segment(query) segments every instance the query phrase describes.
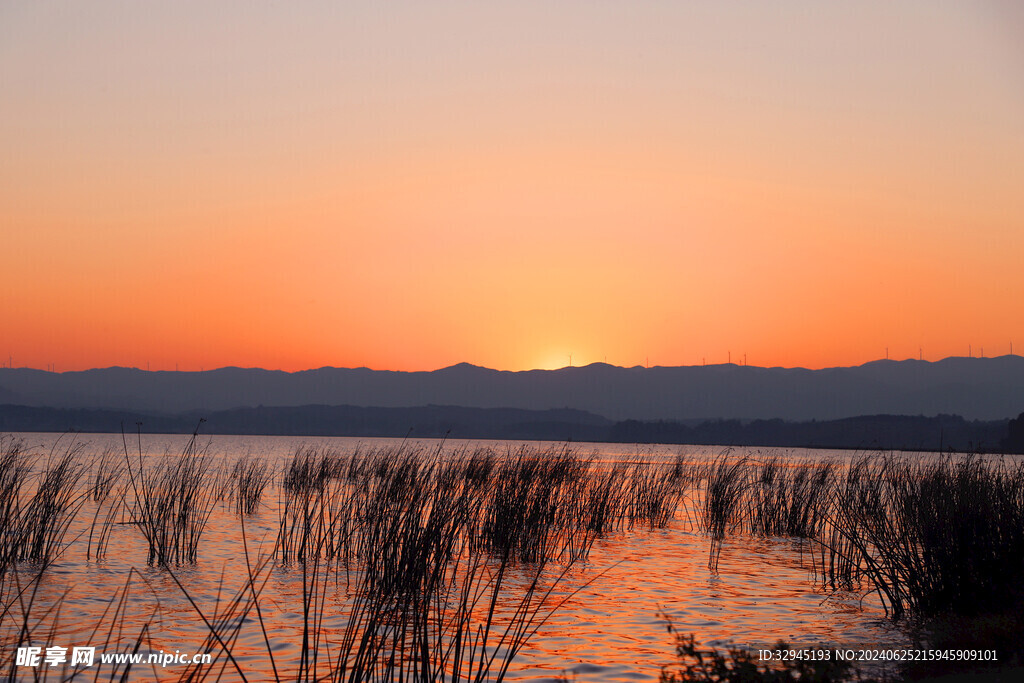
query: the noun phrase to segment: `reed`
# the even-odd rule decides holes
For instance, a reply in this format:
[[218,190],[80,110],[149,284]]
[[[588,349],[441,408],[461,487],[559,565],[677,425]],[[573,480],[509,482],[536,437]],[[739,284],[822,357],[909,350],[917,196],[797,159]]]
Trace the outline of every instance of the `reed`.
[[920,462],[890,455],[869,463],[856,463],[849,471],[831,511],[832,530],[830,538],[822,541],[822,576],[827,582],[853,584],[867,578],[895,619],[909,612],[925,615],[948,613],[969,615],[1004,609],[1007,604],[1024,605],[1024,592],[1015,578],[1024,568],[1024,463],[986,463],[974,456],[948,457],[936,462]]
[[96,503],[93,513],[86,542],[86,560],[100,560],[106,556],[106,551],[113,531],[125,508],[125,499],[126,485],[122,485],[114,495]]
[[24,543],[25,529],[22,509],[24,492],[31,473],[31,459],[25,451],[23,442],[8,436],[0,436],[0,499],[4,500],[4,505],[0,505],[0,587],[2,587],[4,579],[12,565],[20,559]]
[[308,446],[304,446],[297,449],[285,469],[282,484],[285,491],[291,493],[321,489],[325,486],[329,480],[341,474],[346,464],[342,458],[334,451]]
[[[553,521],[528,515],[519,518],[521,524],[542,523],[552,531],[544,539],[562,538],[567,522],[555,501],[567,502],[539,484],[546,475],[561,483],[578,482],[574,492],[586,491],[586,480],[578,478],[589,464],[563,452],[551,463],[537,462],[525,451],[502,458],[480,451],[448,457],[402,448],[363,452],[352,458],[327,457],[317,449],[302,449],[287,470],[288,487],[282,486],[281,529],[273,548],[250,565],[247,584],[227,603],[211,610],[192,603],[211,633],[207,645],[230,654],[242,623],[254,614],[261,627],[275,678],[348,681],[500,681],[506,676],[511,661],[565,597],[555,599],[554,592],[573,563],[573,557],[546,545],[533,559],[523,560],[513,544],[500,548],[480,538],[501,494],[501,477],[511,477],[535,498],[525,509],[554,504]],[[293,664],[276,660],[281,648],[261,617],[260,597],[274,558],[286,570],[301,573],[301,641]],[[323,623],[341,614],[344,625],[335,639]],[[516,539],[543,536],[543,531],[510,531]],[[339,596],[337,585],[343,576],[346,588]],[[554,557],[566,558],[555,567],[551,562]]]
[[76,449],[72,447],[54,460],[50,460],[36,485],[36,490],[22,511],[21,551],[15,558],[20,561],[29,561],[45,567],[63,550],[64,537],[75,515],[86,498],[76,488],[83,471],[76,458]]
[[93,469],[92,480],[89,493],[92,500],[97,503],[104,502],[120,481],[124,474],[125,469],[123,459],[114,448],[106,448],[95,462]]
[[630,469],[629,463],[617,463],[603,470],[592,471],[586,481],[587,490],[574,501],[575,507],[567,513],[570,519],[575,519],[583,530],[596,536],[616,531],[627,525],[630,517],[627,501]]
[[[562,599],[554,597],[565,577],[602,535],[636,527],[661,528],[685,511],[712,540],[711,568],[730,532],[801,538],[822,585],[831,590],[874,590],[892,617],[995,614],[1024,606],[1024,593],[1015,580],[1024,570],[1024,464],[965,456],[936,459],[879,454],[861,456],[846,464],[785,461],[776,456],[732,457],[728,452],[706,464],[682,457],[666,465],[633,460],[605,464],[570,448],[436,451],[406,444],[344,453],[304,445],[279,471],[248,455],[222,470],[230,499],[242,528],[270,494],[279,496],[274,544],[247,561],[245,583],[229,598],[208,606],[181,589],[208,630],[208,648],[224,653],[216,669],[191,669],[192,679],[246,674],[235,658],[245,629],[260,626],[274,678],[351,681],[502,680],[517,654]],[[219,492],[211,481],[215,465],[193,435],[181,455],[149,460],[139,451],[116,467],[104,453],[88,478],[74,448],[43,460],[12,439],[0,440],[0,496],[11,503],[0,510],[0,608],[18,616],[24,638],[37,642],[60,613],[60,601],[44,607],[34,597],[39,582],[23,570],[30,561],[37,578],[64,550],[71,523],[86,502],[95,503],[85,557],[103,557],[115,521],[124,514],[148,541],[148,562],[177,581],[175,566],[192,562]],[[276,608],[302,619],[302,636],[291,661],[279,655],[290,646],[265,618],[264,586],[275,573],[300,579],[301,595]]]
[[131,509],[133,521],[143,533],[148,545],[147,563],[157,565],[179,564],[196,561],[198,544],[214,506],[215,494],[209,480],[213,468],[207,454],[199,450],[196,431],[192,436],[180,456],[165,456],[154,466],[146,467],[140,447],[137,459],[132,459],[125,450],[129,486],[135,498]]
[[639,523],[654,527],[665,526],[674,516],[686,491],[674,470],[637,461],[600,468],[568,449],[539,452],[522,450],[501,455],[479,449],[446,455],[396,449],[365,450],[346,457],[307,447],[298,449],[285,470],[281,492],[278,556],[282,562],[304,562],[314,557],[343,563],[372,561],[390,547],[386,540],[406,533],[401,524],[424,524],[437,522],[430,512],[457,508],[459,521],[449,532],[498,557],[508,556],[516,562],[532,562],[565,555],[581,560],[599,535]]
[[748,508],[746,525],[752,533],[769,536],[783,536],[809,539],[818,537],[822,532],[825,519],[823,513],[829,502],[829,495],[833,487],[835,464],[831,462],[805,463],[784,463],[779,456],[770,456],[761,462],[751,465],[752,471],[749,479]]
[[727,455],[722,455],[710,467],[704,490],[703,509],[703,528],[716,540],[724,539],[726,532],[735,528],[742,522],[741,513],[745,496],[749,492],[748,477],[749,460],[745,457],[741,458],[732,458]]
[[260,506],[264,492],[273,480],[274,476],[274,468],[263,459],[253,457],[251,454],[247,454],[235,462],[230,472],[229,483],[236,513],[240,515],[251,515],[256,513]]
[[483,515],[478,531],[480,543],[490,552],[501,557],[512,557],[524,562],[539,562],[569,550],[577,557],[585,553],[593,539],[592,530],[581,524],[575,512],[588,491],[586,484],[591,470],[591,460],[581,458],[567,448],[559,452],[535,454],[524,451],[509,455],[495,469],[490,490],[482,511]]
[[680,478],[674,468],[656,467],[647,462],[637,461],[630,465],[629,485],[627,494],[630,526],[640,521],[649,528],[665,528],[674,517],[686,493],[685,479]]
[[938,459],[866,453],[842,467],[833,462],[786,463],[773,455],[758,462],[747,458],[729,458],[727,453],[711,463],[705,471],[700,521],[712,541],[709,567],[715,569],[723,538],[730,532],[743,531],[755,534],[799,538],[809,541],[810,559],[823,585],[832,590],[849,590],[864,586],[877,592],[887,612],[897,619],[911,612],[923,617],[946,613],[969,615],[1004,610],[1007,603],[1024,606],[1024,591],[1013,578],[1024,570],[1024,463],[1007,461],[987,462],[975,456],[948,456]]
[[681,488],[686,489],[699,483],[706,474],[706,468],[704,464],[698,461],[692,456],[680,453],[675,458],[670,466],[669,476],[670,480],[677,483]]
[[[32,562],[41,570],[50,565],[66,548],[65,538],[72,521],[84,502],[86,496],[78,491],[78,482],[82,474],[82,467],[77,462],[78,449],[73,443],[61,454],[51,453],[45,461],[24,451],[23,443],[9,438],[0,447],[0,494],[4,503],[0,512],[0,590],[9,570],[19,562]],[[34,472],[36,466],[42,464],[41,472]]]

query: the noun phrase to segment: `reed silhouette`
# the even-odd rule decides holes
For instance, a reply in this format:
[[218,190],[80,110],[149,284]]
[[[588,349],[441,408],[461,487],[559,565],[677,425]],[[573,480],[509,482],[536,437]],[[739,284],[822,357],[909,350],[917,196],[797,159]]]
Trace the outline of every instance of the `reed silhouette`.
[[[771,452],[736,456],[728,452],[704,462],[684,455],[670,462],[600,461],[571,447],[494,449],[364,445],[347,454],[316,446],[299,446],[281,467],[247,455],[219,470],[194,433],[179,455],[150,456],[124,439],[123,465],[107,452],[86,469],[76,445],[44,457],[27,451],[17,438],[0,437],[0,494],[9,504],[0,508],[0,645],[39,643],[55,635],[63,602],[37,598],[50,566],[73,547],[68,532],[81,516],[79,537],[89,560],[105,557],[114,528],[146,545],[149,571],[172,579],[206,631],[205,649],[221,653],[216,668],[189,668],[183,679],[247,678],[246,663],[236,655],[247,629],[258,628],[267,653],[262,678],[306,680],[501,681],[545,620],[571,596],[563,582],[603,535],[631,528],[660,528],[683,518],[709,537],[713,572],[730,533],[793,538],[806,550],[803,556],[824,591],[874,591],[892,618],[982,618],[1018,609],[1024,602],[1017,578],[1024,569],[1024,463],[954,455],[925,457],[878,453],[842,460],[791,460]],[[240,527],[238,556],[246,561],[242,585],[215,598],[192,594],[181,572],[197,561],[209,517],[221,498]],[[114,620],[148,588],[133,571],[99,623],[97,641],[139,649],[149,641],[149,621],[136,619],[134,631],[118,630]],[[299,615],[301,638],[283,640],[265,597],[268,581],[282,574],[299,578],[300,594],[274,610]],[[267,541],[251,547],[246,528],[253,520],[272,530]],[[83,671],[67,668],[60,676],[73,679]],[[693,638],[683,643],[692,657],[697,651]],[[719,661],[705,651],[704,663]]]

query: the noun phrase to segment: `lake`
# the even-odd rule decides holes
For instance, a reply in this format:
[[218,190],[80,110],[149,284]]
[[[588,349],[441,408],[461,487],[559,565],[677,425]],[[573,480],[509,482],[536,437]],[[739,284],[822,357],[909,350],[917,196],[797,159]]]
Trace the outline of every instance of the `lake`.
[[[222,493],[209,495],[209,514],[192,559],[153,564],[135,504],[139,483],[122,472],[105,500],[81,497],[69,524],[63,547],[35,585],[30,580],[39,565],[21,561],[4,581],[3,596],[9,615],[0,631],[4,646],[0,662],[14,656],[14,645],[47,647],[97,646],[97,652],[137,648],[142,652],[213,654],[206,674],[236,680],[236,665],[257,681],[303,667],[302,644],[313,618],[320,667],[328,671],[369,630],[365,623],[354,629],[347,617],[359,602],[357,588],[370,572],[364,560],[298,561],[300,542],[292,539],[293,556],[283,560],[278,547],[289,498],[282,476],[296,452],[331,453],[343,459],[352,455],[403,452],[445,461],[488,450],[500,459],[514,453],[565,453],[566,444],[375,439],[215,436],[198,438],[198,453],[208,456],[205,485]],[[552,613],[541,623],[530,621],[531,634],[511,660],[506,680],[654,681],[675,656],[667,621],[705,646],[767,648],[782,640],[795,647],[890,648],[909,646],[909,636],[887,619],[880,599],[865,587],[847,591],[826,590],[813,566],[807,540],[734,530],[722,538],[715,567],[709,566],[714,542],[701,521],[701,486],[682,487],[664,523],[635,520],[595,534],[572,562],[565,550],[538,575],[531,561],[512,560],[501,570],[460,536],[458,557],[475,557],[483,579],[471,586],[483,595],[465,614],[476,623],[512,623],[522,596],[532,589],[545,600],[537,615]],[[123,469],[126,461],[149,472],[166,456],[181,456],[188,436],[83,434],[79,435],[15,434],[35,460],[37,472],[66,452],[74,438],[74,459],[83,466],[76,490],[86,491],[103,461]],[[666,472],[681,456],[690,464],[708,463],[725,456],[759,462],[776,457],[785,463],[848,462],[860,454],[842,451],[723,449],[719,447],[577,444],[567,447],[595,473],[621,463],[647,463],[645,472]],[[240,515],[227,489],[231,466],[242,456],[271,465],[273,476],[253,514]],[[459,610],[450,591],[441,595],[419,628],[436,631],[438,642],[451,643],[444,621]],[[131,678],[176,680],[188,668],[178,660],[162,665],[135,666]],[[230,608],[232,595],[251,593],[259,585],[258,610]],[[457,567],[443,579],[448,587],[466,586]],[[210,639],[211,622],[226,641],[228,648]],[[384,620],[372,628],[394,633],[394,623]],[[69,654],[54,670],[72,671]],[[500,577],[501,589],[490,608],[491,590]],[[79,665],[82,675],[92,679],[96,669]],[[310,595],[310,581],[322,581],[322,589]],[[439,505],[436,498],[423,509],[432,515]],[[27,622],[31,636],[17,634]]]

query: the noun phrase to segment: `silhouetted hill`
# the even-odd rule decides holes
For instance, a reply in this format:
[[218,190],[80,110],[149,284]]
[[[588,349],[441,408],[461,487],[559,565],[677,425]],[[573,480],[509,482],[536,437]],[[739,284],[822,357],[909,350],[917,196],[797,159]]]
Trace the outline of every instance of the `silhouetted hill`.
[[224,368],[203,372],[175,372],[114,368],[58,373],[27,369],[0,369],[0,394],[5,402],[32,406],[115,409],[173,414],[191,410],[214,411],[257,406],[336,405],[394,407],[434,405],[541,410],[569,407],[614,419],[661,420],[749,419],[826,420],[873,414],[957,414],[969,419],[1006,419],[1024,410],[1024,357],[1004,356],[995,358],[950,358],[940,361],[878,361],[855,367],[816,370],[727,365],[641,368],[624,368],[601,364],[550,371],[506,372],[477,367],[465,363],[431,372],[403,372],[329,368],[290,373],[258,369]]
[[429,406],[410,408],[386,408],[312,405],[308,406],[239,408],[205,413],[190,412],[174,415],[157,415],[136,411],[69,409],[0,405],[0,432],[56,431],[103,432],[135,431],[137,422],[148,433],[191,433],[201,417],[205,419],[201,432],[211,434],[398,437],[411,436],[421,438],[445,437],[469,439],[503,438],[508,439],[569,441],[600,441],[607,436],[613,422],[601,417],[570,409],[540,411]]
[[943,415],[934,417],[879,415],[828,421],[789,422],[781,420],[708,420],[689,424],[676,421],[611,421],[589,413],[567,409],[540,411],[429,406],[413,408],[384,408],[312,405],[308,406],[239,408],[202,414],[155,415],[138,412],[0,405],[0,431],[49,431],[118,432],[123,428],[134,432],[137,422],[147,433],[190,433],[204,416],[203,433],[264,435],[449,438],[699,444],[735,446],[844,448],[864,450],[995,451],[1010,444],[1015,429],[1021,432],[1020,421],[968,421],[959,416]]
[[781,420],[757,420],[746,422],[735,420],[711,420],[692,425],[667,421],[643,422],[630,420],[617,423],[610,431],[608,441],[632,443],[674,443],[747,446],[829,448],[873,451],[878,450],[997,452],[1005,449],[1010,420],[970,421],[956,415],[941,415],[933,417],[894,415],[873,415],[826,421],[789,422]]

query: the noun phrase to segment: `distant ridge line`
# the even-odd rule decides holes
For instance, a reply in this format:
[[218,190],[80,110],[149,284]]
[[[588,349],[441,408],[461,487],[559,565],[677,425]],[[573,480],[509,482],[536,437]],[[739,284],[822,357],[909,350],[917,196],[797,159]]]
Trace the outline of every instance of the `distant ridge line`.
[[342,405],[397,408],[432,405],[539,410],[572,408],[614,420],[671,420],[742,419],[827,420],[866,415],[961,415],[970,420],[1003,420],[1024,412],[1024,357],[1010,355],[984,358],[951,357],[940,361],[876,360],[857,366],[819,369],[764,367],[734,364],[625,368],[601,363],[550,370],[500,371],[462,363],[437,370],[412,372],[328,367],[294,372],[232,367],[203,371],[150,371],[120,367],[56,373],[24,368],[0,368],[0,403],[53,408],[126,409],[163,414],[263,406]]
[[410,374],[426,374],[459,369],[483,370],[496,373],[518,374],[527,373],[553,373],[584,370],[590,368],[606,368],[622,370],[703,369],[727,367],[748,368],[752,370],[796,370],[814,372],[860,368],[881,364],[919,364],[930,365],[961,361],[998,361],[1004,359],[1024,359],[1020,354],[1010,353],[997,356],[951,356],[936,360],[926,360],[910,357],[902,359],[880,358],[849,366],[830,366],[819,368],[809,368],[802,366],[766,366],[750,365],[740,362],[709,363],[667,366],[660,365],[648,366],[641,364],[629,366],[620,366],[601,361],[595,361],[585,365],[569,365],[558,368],[535,368],[519,370],[501,370],[464,361],[431,370],[410,370],[372,369],[365,366],[348,367],[328,365],[297,370],[272,369],[254,366],[227,365],[209,369],[194,370],[166,369],[153,369],[118,365],[75,370],[56,371],[29,367],[16,367],[0,366],[0,373],[11,370],[54,374],[58,375],[107,371],[126,371],[156,374],[169,374],[190,375],[242,370],[290,375],[336,370],[353,371],[373,373]]

